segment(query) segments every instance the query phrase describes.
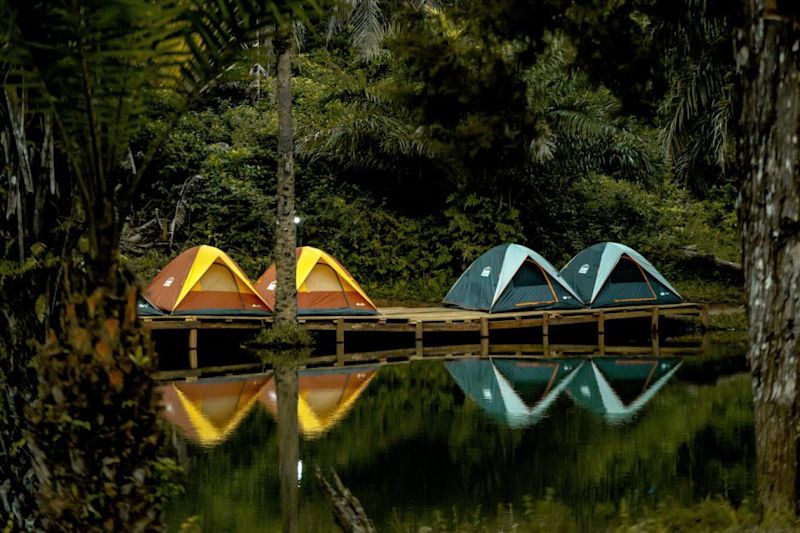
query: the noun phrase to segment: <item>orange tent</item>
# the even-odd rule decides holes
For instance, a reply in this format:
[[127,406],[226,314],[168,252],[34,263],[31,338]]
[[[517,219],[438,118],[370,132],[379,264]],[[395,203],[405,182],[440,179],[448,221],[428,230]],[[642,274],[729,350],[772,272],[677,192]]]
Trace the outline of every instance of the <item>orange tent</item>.
[[168,313],[177,314],[250,315],[271,313],[271,307],[258,293],[255,288],[234,261],[223,252],[215,247],[203,245],[191,248],[183,252],[164,267],[154,278],[143,291],[144,298],[155,307]]
[[[334,258],[325,252],[316,248],[306,246],[297,248],[297,262],[296,283],[298,294],[298,314],[337,315],[353,315],[376,314],[378,310],[365,292],[346,269]],[[274,262],[261,276],[255,284],[256,289],[264,300],[273,308],[275,300],[276,270]]]

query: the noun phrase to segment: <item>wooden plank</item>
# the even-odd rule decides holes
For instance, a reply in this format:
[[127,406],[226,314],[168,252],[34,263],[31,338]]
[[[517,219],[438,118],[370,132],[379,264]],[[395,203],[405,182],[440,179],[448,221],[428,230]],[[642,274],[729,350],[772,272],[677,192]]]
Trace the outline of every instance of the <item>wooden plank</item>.
[[518,329],[532,327],[540,327],[542,324],[542,318],[536,318],[534,319],[522,319],[514,320],[492,321],[490,327],[493,330]]
[[488,338],[490,329],[489,322],[487,318],[485,317],[481,317],[480,322],[480,332],[481,338]]

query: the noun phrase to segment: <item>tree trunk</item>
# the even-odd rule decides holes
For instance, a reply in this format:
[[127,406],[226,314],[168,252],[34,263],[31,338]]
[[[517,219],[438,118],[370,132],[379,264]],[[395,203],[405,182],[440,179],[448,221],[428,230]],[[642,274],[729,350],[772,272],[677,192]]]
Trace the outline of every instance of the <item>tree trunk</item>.
[[282,529],[284,533],[295,533],[298,529],[298,464],[299,444],[297,411],[298,401],[298,377],[295,365],[277,365],[274,371],[276,387],[278,415],[277,420],[280,490],[280,503],[282,522]]
[[764,0],[745,0],[745,25],[737,40],[737,59],[742,81],[740,153],[742,173],[740,217],[750,344],[748,355],[751,364],[755,414],[757,462],[757,488],[765,521],[782,520],[796,515],[798,491],[798,438],[800,427],[800,411],[798,403],[798,378],[800,374],[800,178],[800,147],[797,140],[800,135],[800,33],[790,23],[764,20]]
[[275,238],[276,294],[274,316],[276,324],[296,323],[297,308],[296,275],[296,254],[295,197],[293,159],[293,140],[291,82],[292,24],[283,24],[278,31],[275,48],[278,55],[277,76],[278,140],[277,193],[277,229]]

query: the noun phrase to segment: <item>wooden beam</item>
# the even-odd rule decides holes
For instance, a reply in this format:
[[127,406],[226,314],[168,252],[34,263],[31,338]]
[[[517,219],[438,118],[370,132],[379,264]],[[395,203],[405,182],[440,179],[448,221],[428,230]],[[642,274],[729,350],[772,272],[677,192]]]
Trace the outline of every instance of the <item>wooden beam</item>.
[[337,366],[344,366],[345,341],[344,332],[344,321],[341,317],[335,321],[336,327],[335,334],[336,348],[337,362]]
[[710,323],[709,308],[708,304],[704,304],[702,307],[700,317],[702,330],[705,334],[709,329]]
[[606,350],[605,341],[605,321],[606,317],[604,311],[599,311],[597,318],[598,349],[598,354],[601,356],[605,355]]
[[549,316],[546,312],[542,318],[542,339],[543,351],[545,356],[550,356],[549,329]]
[[659,310],[658,306],[651,308],[651,336],[652,352],[654,356],[660,356],[659,345]]
[[488,338],[489,336],[489,322],[487,317],[482,317],[480,320],[480,334],[482,339],[484,338]]
[[191,369],[198,369],[198,357],[197,353],[198,343],[198,329],[189,329],[189,342],[188,346],[189,350],[189,360]]

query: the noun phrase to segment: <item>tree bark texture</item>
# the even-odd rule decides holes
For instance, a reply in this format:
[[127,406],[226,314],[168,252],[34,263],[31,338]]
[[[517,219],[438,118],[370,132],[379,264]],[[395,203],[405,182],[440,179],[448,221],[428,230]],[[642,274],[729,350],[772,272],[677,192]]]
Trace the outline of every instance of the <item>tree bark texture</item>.
[[742,177],[740,196],[740,219],[750,342],[748,355],[752,370],[757,450],[757,488],[765,520],[795,516],[797,510],[798,486],[798,436],[800,432],[800,413],[798,401],[798,379],[800,375],[800,174],[800,76],[800,32],[789,23],[764,19],[764,0],[745,0],[745,27],[737,36],[736,54],[742,87],[739,148]]
[[276,294],[274,316],[275,324],[296,323],[297,309],[296,270],[296,257],[295,192],[293,158],[293,140],[291,78],[292,28],[291,24],[284,24],[278,31],[275,47],[278,55],[277,64],[278,148],[277,189],[277,230],[275,236]]
[[274,372],[276,386],[278,414],[277,421],[277,427],[280,487],[280,503],[282,522],[282,529],[284,533],[295,533],[298,529],[298,465],[299,443],[297,410],[298,402],[298,378],[296,365],[276,365]]

